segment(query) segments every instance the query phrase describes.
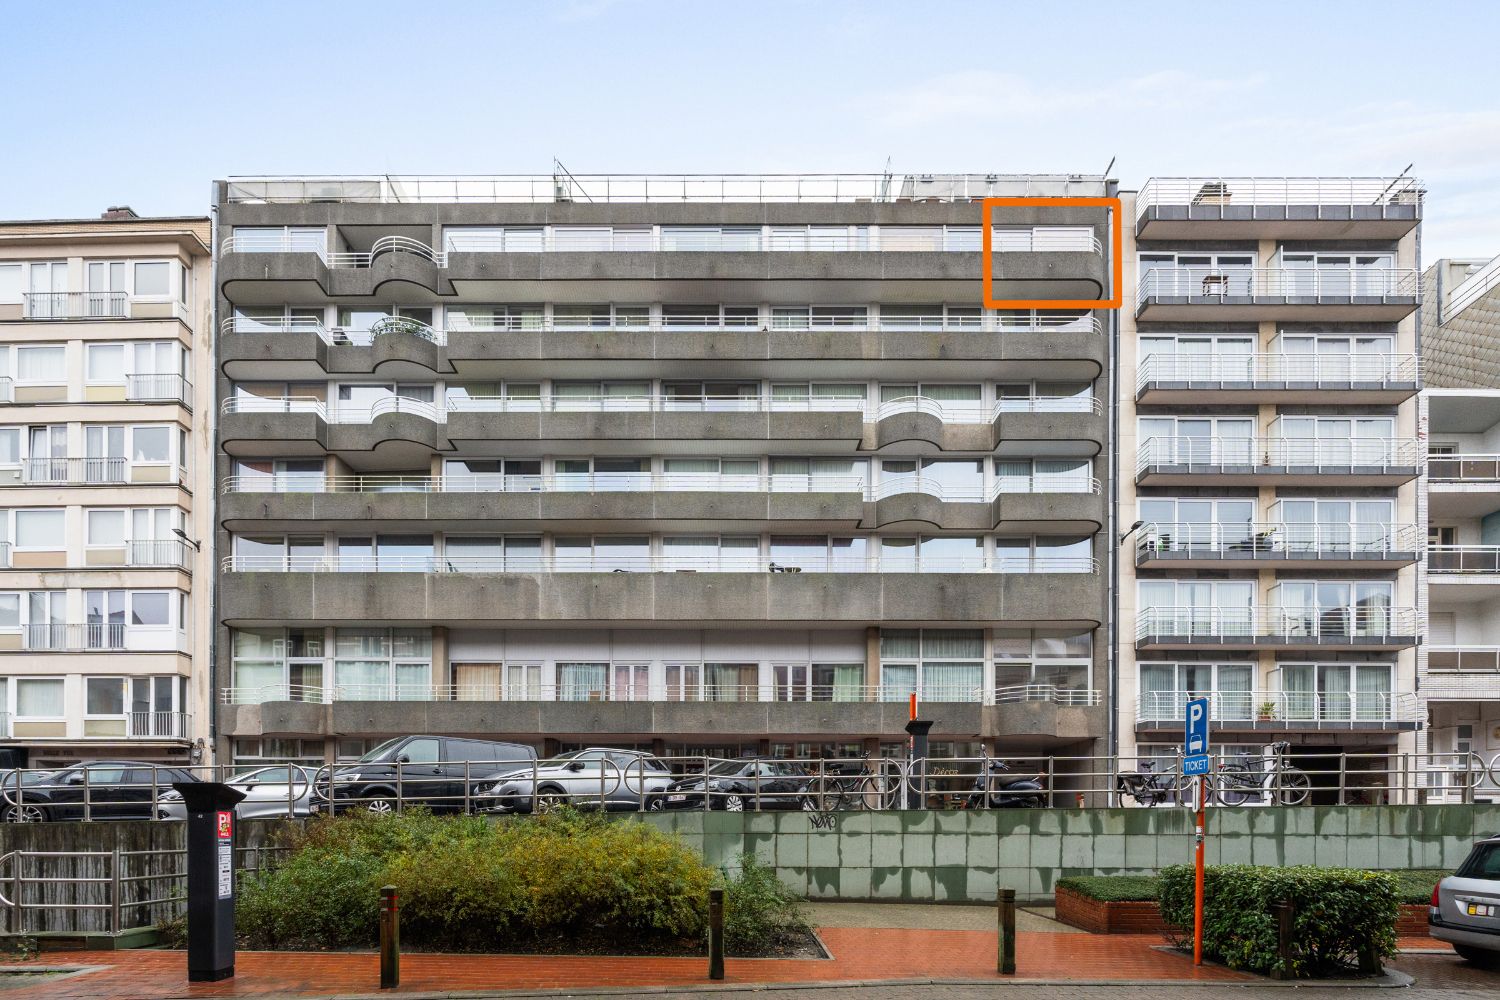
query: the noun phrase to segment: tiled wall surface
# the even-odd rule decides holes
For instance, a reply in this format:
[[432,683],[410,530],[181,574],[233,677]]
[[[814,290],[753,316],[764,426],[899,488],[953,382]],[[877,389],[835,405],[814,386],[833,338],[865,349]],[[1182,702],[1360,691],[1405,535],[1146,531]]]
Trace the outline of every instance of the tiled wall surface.
[[[1154,873],[1160,866],[1192,862],[1193,817],[1186,809],[1005,810],[985,812],[707,813],[646,814],[638,818],[681,837],[711,864],[735,867],[742,852],[775,867],[782,881],[810,898],[881,899],[912,901],[994,901],[999,886],[1015,888],[1020,899],[1049,899],[1057,879],[1071,875]],[[1430,805],[1217,809],[1210,812],[1206,854],[1208,863],[1299,864],[1385,869],[1457,867],[1476,839],[1500,830],[1500,805]]]

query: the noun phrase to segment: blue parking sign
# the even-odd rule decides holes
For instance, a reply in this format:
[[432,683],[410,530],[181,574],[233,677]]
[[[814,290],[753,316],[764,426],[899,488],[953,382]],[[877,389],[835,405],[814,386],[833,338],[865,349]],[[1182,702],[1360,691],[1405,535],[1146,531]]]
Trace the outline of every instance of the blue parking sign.
[[1208,725],[1209,721],[1209,702],[1207,698],[1191,699],[1186,703],[1185,724],[1184,755],[1190,757],[1208,753],[1209,737]]
[[1183,761],[1183,774],[1189,776],[1210,774],[1210,757],[1205,754],[1186,756]]

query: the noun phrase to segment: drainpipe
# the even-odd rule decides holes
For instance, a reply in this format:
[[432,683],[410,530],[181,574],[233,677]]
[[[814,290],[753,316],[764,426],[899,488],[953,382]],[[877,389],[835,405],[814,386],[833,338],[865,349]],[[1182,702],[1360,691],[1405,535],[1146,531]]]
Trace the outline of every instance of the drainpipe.
[[[1107,647],[1107,753],[1111,759],[1117,755],[1119,746],[1118,729],[1119,697],[1118,665],[1119,571],[1118,513],[1119,493],[1118,483],[1121,469],[1118,453],[1119,407],[1120,382],[1117,368],[1120,309],[1108,310],[1107,325],[1108,347],[1106,373],[1109,385],[1109,403],[1107,433],[1107,466],[1104,477],[1107,484],[1106,538],[1109,599],[1104,630]],[[1106,196],[1119,197],[1118,181],[1106,180]],[[1123,213],[1114,223],[1123,230],[1125,223]]]
[[208,671],[209,693],[207,709],[209,717],[209,745],[205,755],[217,765],[218,734],[216,693],[218,689],[217,642],[218,583],[216,551],[217,527],[217,491],[218,457],[216,432],[218,407],[217,337],[219,318],[217,268],[219,261],[219,232],[218,209],[221,182],[214,182],[210,209],[210,242],[211,310],[208,333],[209,383],[211,390],[205,430],[211,447],[208,459],[210,481],[207,503],[209,521],[206,532],[200,532],[201,545],[208,554],[207,567],[209,616]]

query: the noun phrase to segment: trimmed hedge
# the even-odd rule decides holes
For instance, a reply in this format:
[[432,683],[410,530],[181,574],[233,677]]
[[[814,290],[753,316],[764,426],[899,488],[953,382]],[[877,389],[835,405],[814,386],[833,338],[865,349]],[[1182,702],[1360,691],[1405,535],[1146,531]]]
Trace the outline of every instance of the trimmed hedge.
[[[1358,966],[1361,954],[1377,960],[1396,954],[1396,922],[1399,911],[1397,879],[1387,873],[1304,866],[1284,868],[1226,865],[1208,867],[1205,872],[1204,951],[1232,968],[1293,978],[1315,978],[1346,973]],[[1168,924],[1191,930],[1194,916],[1194,868],[1186,864],[1164,868],[1159,877],[1161,914]],[[1295,914],[1290,959],[1285,962],[1279,952],[1276,918],[1271,907],[1281,901],[1292,902]]]
[[1398,902],[1404,905],[1419,904],[1425,906],[1429,904],[1434,886],[1442,879],[1452,874],[1451,870],[1443,869],[1412,869],[1387,872],[1397,881]]
[[1158,880],[1156,876],[1140,875],[1117,875],[1113,876],[1073,876],[1059,879],[1055,887],[1069,889],[1085,897],[1102,902],[1155,902],[1159,899]]

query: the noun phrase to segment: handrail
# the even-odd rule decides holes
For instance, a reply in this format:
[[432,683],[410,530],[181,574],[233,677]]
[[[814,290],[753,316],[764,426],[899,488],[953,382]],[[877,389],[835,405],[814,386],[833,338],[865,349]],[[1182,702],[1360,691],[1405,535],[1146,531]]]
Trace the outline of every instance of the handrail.
[[1426,460],[1429,484],[1439,484],[1477,482],[1487,483],[1500,481],[1500,454],[1470,453],[1452,454],[1429,454]]
[[1153,466],[1184,466],[1207,470],[1226,467],[1279,469],[1307,467],[1334,472],[1362,467],[1400,469],[1420,467],[1421,461],[1420,442],[1414,439],[1243,437],[1207,435],[1203,436],[1154,436],[1143,441],[1138,449],[1137,474]]
[[1441,323],[1447,323],[1493,288],[1500,284],[1500,254],[1454,288],[1444,298],[1441,310]]
[[1457,643],[1459,644],[1427,645],[1427,669],[1429,673],[1500,673],[1500,645]]
[[1427,567],[1430,574],[1442,576],[1457,575],[1489,575],[1500,574],[1500,545],[1451,545],[1429,544],[1427,548]]
[[1219,690],[1210,691],[1154,690],[1138,692],[1135,717],[1137,722],[1181,723],[1188,701],[1205,697],[1210,702],[1209,717],[1213,724],[1237,724],[1236,728],[1283,728],[1290,724],[1343,725],[1365,722],[1419,722],[1425,718],[1425,712],[1416,710],[1416,693],[1376,691],[1288,691],[1280,689]]
[[[1136,196],[1138,220],[1146,215],[1149,208],[1161,205],[1310,206],[1395,206],[1415,205],[1420,215],[1424,185],[1419,179],[1408,177],[1204,177],[1154,177],[1147,180]],[[1346,215],[1337,221],[1348,221]]]
[[1141,273],[1138,288],[1138,302],[1157,297],[1221,300],[1236,298],[1319,298],[1352,299],[1359,298],[1398,299],[1416,298],[1419,294],[1420,273],[1413,268],[1353,268],[1321,267],[1299,268],[1175,267],[1157,266]]
[[21,650],[33,652],[128,651],[186,651],[186,631],[178,627],[94,622],[28,624],[20,626]]
[[385,572],[430,574],[575,572],[588,573],[678,572],[776,573],[785,574],[816,573],[1055,573],[1098,574],[1098,562],[1091,557],[1050,555],[1044,552],[999,553],[962,557],[858,557],[820,556],[777,562],[777,558],[728,550],[716,555],[693,556],[664,553],[649,555],[616,555],[608,553],[572,555],[544,555],[537,552],[489,556],[432,555],[418,556],[344,556],[340,555],[256,556],[223,556],[219,567],[225,572],[359,573]]
[[[132,484],[155,485],[174,485],[186,483],[186,471],[168,462],[139,462],[122,457],[82,458],[28,458],[15,465],[0,466],[0,470],[15,470],[15,478],[6,483],[11,486],[60,485],[119,485]],[[167,476],[160,478],[149,476],[135,477],[135,470],[167,469]]]
[[132,298],[122,291],[61,291],[57,292],[22,292],[22,318],[29,320],[58,319],[120,319],[129,317]]
[[1326,607],[1222,607],[1204,606],[1145,607],[1136,612],[1138,642],[1155,637],[1174,638],[1234,640],[1276,639],[1285,641],[1306,639],[1331,640],[1377,639],[1398,636],[1415,638],[1418,634],[1416,609],[1408,607],[1356,606]]
[[1327,355],[1266,352],[1246,355],[1218,354],[1209,355],[1158,353],[1141,358],[1137,370],[1137,386],[1156,381],[1188,382],[1243,383],[1278,382],[1291,386],[1307,384],[1369,382],[1382,383],[1415,383],[1421,381],[1422,359],[1412,354]]
[[1172,522],[1146,523],[1137,532],[1137,558],[1143,560],[1151,556],[1178,553],[1201,554],[1215,553],[1249,558],[1274,555],[1303,555],[1307,556],[1353,554],[1368,555],[1419,554],[1424,546],[1424,532],[1415,524],[1396,525],[1355,522],[1201,522]]

